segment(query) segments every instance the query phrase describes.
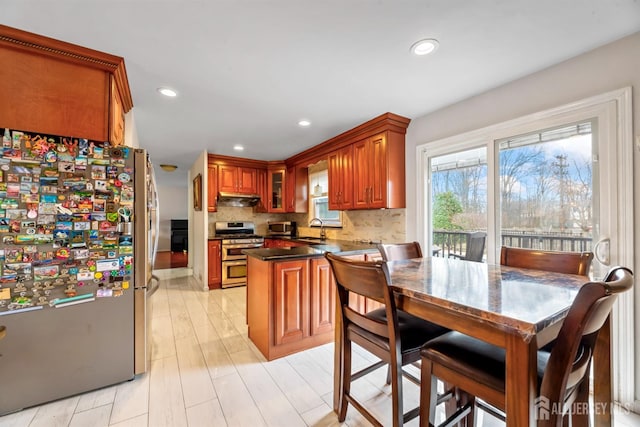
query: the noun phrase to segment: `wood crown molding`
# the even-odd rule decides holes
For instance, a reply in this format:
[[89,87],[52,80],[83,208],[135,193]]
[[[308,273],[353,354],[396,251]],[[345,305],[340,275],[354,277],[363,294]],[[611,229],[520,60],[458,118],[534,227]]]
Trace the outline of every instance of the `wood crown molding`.
[[25,51],[34,54],[49,56],[59,60],[71,62],[88,67],[99,69],[114,75],[116,84],[122,100],[124,112],[128,112],[133,107],[133,103],[123,58],[95,50],[17,29],[0,24],[0,46],[13,49]]
[[329,153],[346,146],[352,143],[386,131],[392,131],[404,135],[411,119],[393,113],[387,112],[368,121],[354,128],[344,132],[332,138],[293,156],[285,160],[286,165],[301,165],[305,167],[322,159],[327,157]]
[[356,127],[308,149],[289,158],[283,161],[265,161],[229,156],[212,154],[208,154],[208,164],[217,164],[222,165],[226,164],[240,166],[252,166],[258,168],[273,168],[285,166],[288,167],[299,166],[306,167],[321,160],[325,160],[330,153],[345,146],[357,141],[386,131],[390,131],[404,135],[411,119],[388,112],[387,112],[364,123]]
[[208,164],[226,165],[237,166],[253,167],[259,169],[267,169],[267,167],[270,162],[259,160],[238,157],[221,155],[212,154],[208,154]]

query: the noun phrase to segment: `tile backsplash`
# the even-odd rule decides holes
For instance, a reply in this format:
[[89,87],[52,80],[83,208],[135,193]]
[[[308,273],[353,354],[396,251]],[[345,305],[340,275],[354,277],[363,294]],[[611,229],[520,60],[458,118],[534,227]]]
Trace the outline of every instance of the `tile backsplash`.
[[[343,211],[343,227],[339,229],[335,228],[325,228],[328,239],[347,240],[369,240],[377,242],[393,243],[406,241],[406,209],[385,209],[381,210],[367,210]],[[265,235],[267,231],[267,222],[287,220],[298,222],[299,235],[310,236],[319,236],[320,228],[307,226],[309,218],[307,214],[276,214],[254,213],[251,207],[220,207],[218,212],[209,214],[209,236],[214,235],[214,222],[219,221],[253,221],[256,225],[256,233]]]

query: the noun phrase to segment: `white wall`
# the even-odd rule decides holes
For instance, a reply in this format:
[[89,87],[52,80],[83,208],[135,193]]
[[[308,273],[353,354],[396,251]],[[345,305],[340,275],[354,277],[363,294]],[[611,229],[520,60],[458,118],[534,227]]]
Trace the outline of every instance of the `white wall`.
[[157,189],[158,193],[160,210],[159,238],[158,251],[169,251],[171,240],[171,219],[188,219],[188,194],[186,182],[177,182],[173,185],[163,184],[159,183]]
[[[407,240],[417,239],[416,230],[417,216],[416,197],[410,197],[416,194],[416,146],[432,141],[488,126],[628,86],[633,86],[633,123],[636,145],[634,151],[634,227],[636,231],[634,237],[635,247],[640,248],[640,187],[640,107],[640,32],[625,38],[461,102],[412,120],[407,132],[406,146],[407,194]],[[636,361],[636,400],[640,395],[640,363]],[[633,269],[640,278],[640,250],[636,250]],[[640,292],[635,292],[635,312],[640,314]],[[640,316],[636,315],[635,332],[640,331]],[[636,356],[640,355],[640,340],[636,340]]]
[[[207,275],[208,268],[207,255],[208,242],[207,238],[208,234],[208,213],[206,205],[206,197],[208,185],[207,174],[207,152],[203,151],[202,153],[194,163],[189,171],[188,190],[188,214],[189,226],[188,259],[189,267],[193,269],[193,277],[199,281],[203,290],[208,290]],[[193,180],[199,173],[202,177],[202,191],[201,198],[203,206],[201,211],[193,211]]]

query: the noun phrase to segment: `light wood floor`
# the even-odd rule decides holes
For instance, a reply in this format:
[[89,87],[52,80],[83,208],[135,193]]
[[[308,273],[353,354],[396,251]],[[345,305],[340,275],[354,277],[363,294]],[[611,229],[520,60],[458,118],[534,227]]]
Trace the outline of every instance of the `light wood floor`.
[[[0,418],[0,427],[72,426],[169,427],[304,426],[340,426],[331,408],[333,348],[330,344],[268,363],[248,339],[245,321],[245,287],[204,292],[196,289],[195,281],[190,277],[161,280],[161,289],[153,296],[154,312],[152,334],[153,346],[151,371],[132,381],[35,407]],[[378,416],[388,420],[390,412],[390,388],[384,385],[386,372],[384,368],[354,383],[353,389]],[[417,405],[418,391],[416,386],[407,382],[404,387],[406,407]],[[344,426],[350,427],[370,425],[351,407]],[[355,369],[373,358],[360,349],[354,360]],[[616,427],[640,426],[640,416],[631,420],[616,419]],[[483,426],[504,425],[485,415]],[[417,419],[407,425],[417,426]]]

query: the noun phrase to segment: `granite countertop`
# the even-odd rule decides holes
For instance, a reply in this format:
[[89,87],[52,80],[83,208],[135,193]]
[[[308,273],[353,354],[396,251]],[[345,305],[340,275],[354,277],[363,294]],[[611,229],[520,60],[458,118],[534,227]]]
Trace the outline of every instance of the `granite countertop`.
[[418,300],[446,307],[455,312],[480,319],[484,322],[499,324],[517,331],[528,340],[539,331],[563,318],[581,286],[590,279],[582,276],[556,273],[530,269],[525,269],[445,258],[434,257],[428,258],[387,262],[392,286],[396,293]]
[[[266,248],[248,249],[241,251],[247,255],[259,259],[263,261],[323,256],[327,252],[334,252],[343,255],[351,255],[377,251],[377,244],[337,240],[326,240],[316,243],[311,243],[307,246],[300,246],[288,248]],[[300,242],[308,242],[303,238],[299,239],[291,239],[289,240]]]

